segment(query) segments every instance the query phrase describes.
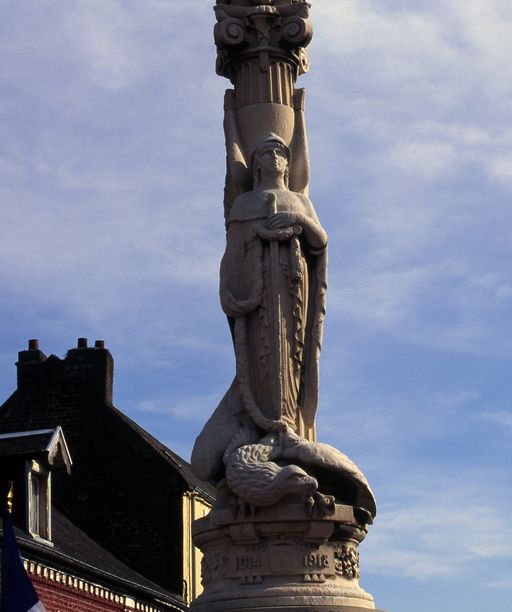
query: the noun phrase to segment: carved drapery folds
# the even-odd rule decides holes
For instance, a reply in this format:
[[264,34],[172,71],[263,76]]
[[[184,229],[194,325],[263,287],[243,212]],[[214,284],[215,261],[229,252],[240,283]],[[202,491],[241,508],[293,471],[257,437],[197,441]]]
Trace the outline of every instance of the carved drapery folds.
[[219,75],[229,78],[235,87],[237,109],[248,105],[267,102],[293,106],[293,89],[298,76],[308,70],[308,61],[305,49],[312,37],[312,26],[308,19],[310,5],[306,2],[287,0],[258,1],[236,0],[230,2],[219,0],[215,8],[217,20],[214,30],[214,38],[218,49],[216,70]]

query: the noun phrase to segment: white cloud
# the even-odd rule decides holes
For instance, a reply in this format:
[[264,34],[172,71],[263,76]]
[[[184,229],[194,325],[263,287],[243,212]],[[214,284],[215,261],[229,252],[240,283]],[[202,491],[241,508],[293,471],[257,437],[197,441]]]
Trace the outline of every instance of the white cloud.
[[219,403],[226,390],[215,393],[187,397],[181,400],[177,400],[173,397],[142,400],[132,408],[136,411],[165,415],[176,418],[179,421],[198,423],[204,423]]
[[[403,267],[386,260],[386,251],[376,250],[374,254],[375,260],[364,260],[356,269],[354,265],[349,273],[330,274],[335,291],[331,292],[329,304],[331,312],[408,340],[454,350],[485,353],[489,351],[505,352],[510,343],[494,325],[495,317],[504,314],[510,299],[507,279],[500,274],[482,275],[461,263],[446,261],[433,261],[430,265]],[[386,235],[392,235],[392,229]]]
[[[510,6],[497,1],[461,3],[456,1],[401,5],[391,2],[361,2],[336,0],[315,5],[320,31],[311,54],[321,56],[322,62],[313,76],[312,95],[321,97],[321,103],[329,115],[338,116],[345,129],[364,136],[381,150],[380,163],[392,164],[430,179],[457,169],[463,164],[473,161],[488,169],[492,178],[509,177],[508,156],[503,160],[502,146],[510,147],[510,134],[507,128],[508,107],[505,103],[512,88],[512,69],[510,65],[512,21]],[[332,75],[335,68],[343,75],[343,83],[333,84]]]
[[[461,473],[449,475],[420,473],[416,465],[415,473],[406,475],[407,486],[403,482],[396,488],[405,495],[399,503],[382,508],[362,550],[364,566],[373,573],[386,574],[397,574],[421,580],[474,574],[475,563],[483,566],[496,560],[512,560],[512,530],[507,518],[502,512],[499,497],[486,482],[486,478],[494,482],[495,475],[481,473],[473,474],[471,479]],[[410,481],[416,478],[416,484]]]
[[82,70],[82,74],[88,75],[92,82],[98,85],[114,91],[133,83],[141,73],[141,59],[148,55],[134,44],[134,30],[137,24],[132,13],[123,7],[123,3],[111,0],[110,2],[87,2],[75,5],[74,9],[63,21],[63,29],[68,31],[70,39],[75,45],[75,49],[82,58],[83,66],[86,70]]
[[452,172],[455,168],[457,157],[457,153],[453,144],[444,142],[429,142],[414,141],[410,142],[401,142],[394,146],[388,153],[388,163],[395,165],[398,170],[412,174],[416,177],[428,179],[435,179]]
[[503,428],[512,430],[512,411],[498,410],[491,410],[483,412],[480,416],[480,418],[491,422]]
[[500,580],[490,581],[486,582],[485,585],[486,586],[497,589],[501,589],[512,590],[512,579],[503,579],[505,580]]
[[492,177],[499,181],[502,181],[506,183],[512,183],[512,156],[501,156],[491,161],[489,170]]
[[[361,270],[343,283],[345,287],[341,289],[340,299],[335,302],[331,299],[330,308],[370,322],[378,327],[385,328],[404,321],[411,311],[410,302],[415,300],[415,294],[427,281],[427,277],[432,274],[432,269],[427,268],[413,268],[402,270]],[[354,283],[351,287],[350,282]]]
[[[328,395],[322,395],[319,416],[319,436],[335,446],[350,445],[363,459],[366,466],[382,477],[382,470],[386,472],[386,462],[381,466],[382,457],[385,453],[388,461],[394,463],[404,456],[426,448],[435,440],[449,441],[455,425],[462,430],[473,424],[473,416],[482,401],[482,393],[474,388],[449,388],[445,390],[412,391],[408,387],[406,378],[402,378],[404,390],[395,388],[383,397],[365,388],[369,384],[363,371],[354,371],[347,383],[342,382]],[[353,440],[346,432],[358,432]],[[457,442],[466,444],[469,434]],[[436,457],[429,457],[434,463]]]

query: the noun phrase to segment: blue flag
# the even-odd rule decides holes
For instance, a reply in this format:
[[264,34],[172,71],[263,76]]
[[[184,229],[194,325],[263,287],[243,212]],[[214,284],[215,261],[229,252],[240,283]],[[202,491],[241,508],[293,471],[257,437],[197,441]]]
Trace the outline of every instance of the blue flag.
[[24,567],[15,535],[10,513],[6,508],[3,513],[3,535],[1,581],[1,612],[45,612],[45,608],[40,601]]

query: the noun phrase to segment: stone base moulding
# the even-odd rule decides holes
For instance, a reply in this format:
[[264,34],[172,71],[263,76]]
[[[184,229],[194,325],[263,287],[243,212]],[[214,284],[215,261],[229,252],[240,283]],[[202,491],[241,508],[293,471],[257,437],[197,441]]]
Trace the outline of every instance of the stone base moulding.
[[[286,605],[288,604],[280,605],[278,604],[269,606],[264,602],[258,602],[254,601],[255,606],[251,607],[247,607],[242,600],[239,602],[235,602],[215,604],[208,604],[192,609],[204,612],[297,612],[361,612],[362,608],[358,607],[328,604],[314,604],[300,605],[296,604]],[[383,610],[372,609],[376,612],[387,612]]]
[[309,512],[303,504],[285,502],[271,508],[260,508],[254,516],[239,517],[232,509],[218,509],[193,524],[194,542],[203,552],[202,573],[204,592],[191,606],[192,612],[245,612],[260,610],[270,612],[284,610],[291,612],[363,612],[367,610],[376,610],[373,598],[359,586],[359,554],[357,548],[366,535],[366,514],[351,506],[337,504],[328,512]]

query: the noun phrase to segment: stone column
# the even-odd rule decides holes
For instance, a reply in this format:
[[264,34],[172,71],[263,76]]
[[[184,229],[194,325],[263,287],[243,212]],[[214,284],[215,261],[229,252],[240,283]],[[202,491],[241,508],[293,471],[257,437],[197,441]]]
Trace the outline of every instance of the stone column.
[[295,87],[298,77],[308,69],[306,48],[312,37],[308,3],[302,0],[217,0],[214,36],[217,47],[217,73],[231,80],[234,88],[227,91],[224,102],[227,169],[224,202],[227,242],[221,266],[220,298],[232,331],[236,365],[236,378],[195,442],[191,465],[198,477],[217,483],[217,498],[211,513],[193,523],[194,544],[201,549],[203,593],[191,605],[193,612],[278,612],[358,612],[375,609],[373,598],[360,587],[359,548],[376,513],[375,500],[364,475],[341,451],[316,441],[315,422],[318,397],[318,368],[326,294],[327,238],[309,198],[309,165],[304,114],[304,91]]

